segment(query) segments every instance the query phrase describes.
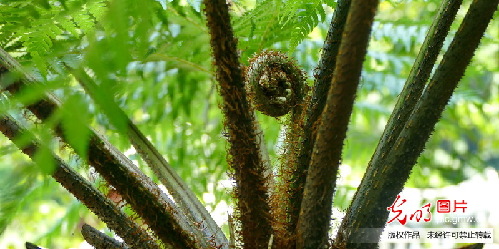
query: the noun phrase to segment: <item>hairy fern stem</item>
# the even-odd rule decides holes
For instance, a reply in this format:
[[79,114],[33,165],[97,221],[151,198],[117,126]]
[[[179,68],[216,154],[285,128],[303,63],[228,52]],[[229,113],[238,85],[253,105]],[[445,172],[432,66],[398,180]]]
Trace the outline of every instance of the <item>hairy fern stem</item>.
[[273,239],[269,248],[291,248],[294,242],[294,229],[291,214],[292,201],[290,191],[297,173],[296,164],[298,149],[298,143],[302,133],[303,117],[302,113],[304,98],[306,94],[305,75],[304,71],[299,68],[294,60],[282,53],[277,51],[266,50],[256,55],[250,59],[250,63],[245,72],[245,81],[248,97],[255,109],[266,115],[278,118],[284,116],[285,133],[284,138],[284,147],[280,149],[279,165],[272,179],[272,188],[270,202],[272,217]]

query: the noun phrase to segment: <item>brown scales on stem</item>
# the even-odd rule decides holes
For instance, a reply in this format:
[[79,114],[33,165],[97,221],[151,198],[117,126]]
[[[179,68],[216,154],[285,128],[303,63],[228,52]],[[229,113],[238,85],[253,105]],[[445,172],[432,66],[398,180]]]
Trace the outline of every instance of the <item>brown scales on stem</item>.
[[267,180],[265,176],[266,166],[265,157],[262,153],[256,127],[256,121],[252,110],[248,102],[244,84],[241,66],[239,62],[236,47],[236,40],[230,24],[230,19],[228,11],[228,6],[225,0],[204,1],[208,27],[211,35],[210,39],[218,84],[218,90],[223,99],[222,108],[225,118],[224,124],[228,132],[229,149],[227,159],[228,163],[231,168],[236,183],[235,190],[235,195],[237,199],[237,215],[240,222],[240,236],[245,248],[267,248],[271,233],[270,216],[270,210],[268,197]]
[[305,74],[296,64],[296,62],[280,52],[274,51],[264,51],[257,54],[249,60],[250,65],[246,70],[246,87],[249,93],[249,101],[252,102],[256,109],[267,115],[275,117],[281,116],[290,113],[284,119],[286,129],[282,151],[279,161],[280,161],[277,174],[273,176],[271,199],[270,203],[271,207],[273,233],[272,244],[272,248],[286,248],[293,239],[291,231],[295,229],[290,227],[290,220],[292,216],[290,209],[291,192],[294,176],[297,172],[296,167],[296,158],[300,135],[302,134],[303,126],[303,121],[302,111],[304,107],[303,100],[306,95]]

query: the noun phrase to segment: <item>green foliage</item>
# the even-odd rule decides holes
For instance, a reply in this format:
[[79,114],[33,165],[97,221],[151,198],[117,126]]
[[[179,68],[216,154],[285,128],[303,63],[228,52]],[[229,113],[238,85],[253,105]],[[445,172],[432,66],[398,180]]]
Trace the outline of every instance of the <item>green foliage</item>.
[[67,248],[72,247],[80,240],[79,236],[74,236],[77,223],[83,218],[92,222],[92,218],[85,214],[83,205],[70,196],[58,183],[46,176],[42,176],[38,167],[16,149],[10,146],[3,146],[1,150],[0,173],[0,222],[0,247],[5,248],[20,248],[24,246],[24,242],[28,241],[43,245],[50,248]]
[[[120,120],[112,115],[114,111],[105,103],[106,99],[116,101],[167,159],[198,196],[213,211],[222,200],[229,203],[225,156],[226,146],[218,98],[211,67],[209,40],[199,1],[68,0],[62,1],[39,1],[15,0],[0,6],[0,45],[27,66],[43,84],[34,84],[13,96],[7,96],[10,102],[0,108],[1,112],[15,110],[21,104],[30,104],[42,98],[47,91],[53,92],[60,98],[62,107],[46,124],[38,124],[32,129],[36,135],[50,141],[53,135],[46,130],[61,122],[76,154],[87,155],[88,130],[82,129],[84,123],[103,132],[120,149],[149,173],[126,139],[116,134]],[[439,1],[393,1],[381,1],[368,53],[343,158],[339,189],[336,195],[336,205],[342,209],[346,207],[374,149],[436,11]],[[491,54],[498,53],[499,21],[497,17],[491,24],[474,61],[426,149],[407,186],[418,187],[438,187],[459,182],[488,166],[499,168],[499,158],[492,153],[499,145],[497,138],[499,96],[497,90],[499,65]],[[247,66],[247,59],[262,49],[278,49],[295,58],[308,74],[310,84],[335,4],[331,1],[314,0],[303,1],[264,0],[262,1],[232,1],[232,20],[239,43],[241,62]],[[31,222],[27,217],[38,212],[39,203],[48,203],[58,212],[45,228],[55,225],[45,236],[48,241],[74,230],[75,221],[82,219],[91,220],[83,209],[72,206],[72,199],[53,183],[47,184],[33,176],[25,166],[4,166],[20,159],[20,155],[12,153],[11,143],[2,137],[0,141],[0,183],[0,231],[17,215],[24,217],[15,224],[32,232],[41,220],[39,215]],[[104,102],[96,105],[68,73],[67,68],[84,67],[99,85],[97,93]],[[271,156],[271,161],[275,161],[282,121],[258,115]],[[39,159],[40,165],[50,165],[47,155],[54,149],[68,158],[79,158],[70,152],[58,151],[57,146],[48,142]],[[88,168],[80,167],[79,172],[90,175]],[[211,194],[215,195],[215,200],[205,197]],[[66,233],[60,229],[68,225]]]
[[326,18],[326,12],[323,6],[331,1],[314,0],[316,1],[295,1],[265,0],[257,3],[254,9],[247,11],[240,17],[234,18],[234,29],[239,39],[239,48],[244,51],[241,56],[244,61],[254,53],[266,48],[268,48],[278,43],[282,43],[281,49],[285,51],[294,51],[297,45],[303,41],[308,35],[320,22],[324,22]]
[[[87,158],[87,148],[90,131],[85,124],[88,124],[90,120],[90,116],[87,109],[80,107],[85,105],[86,101],[82,95],[73,94],[64,102],[64,106],[60,109],[62,113],[61,115],[62,127],[65,133],[65,135],[69,144],[81,158]],[[71,110],[81,110],[76,116]]]
[[25,55],[27,59],[32,60],[43,75],[47,75],[51,62],[50,58],[53,56],[54,48],[61,46],[66,47],[72,43],[79,42],[79,39],[86,34],[94,31],[96,22],[102,17],[104,6],[104,1],[82,1],[78,0],[72,1],[55,2],[43,1],[12,1],[7,5],[0,9],[0,23],[2,23],[2,31],[0,36],[1,46],[10,52],[17,52],[17,55]]
[[[0,168],[0,181],[3,183],[0,186],[0,235],[4,232],[7,226],[17,214],[21,206],[23,199],[28,195],[33,184],[33,177],[37,175],[28,170],[28,167],[33,167],[33,165],[26,165],[28,164],[20,165],[18,168],[12,169],[2,164]],[[2,152],[10,154],[14,152],[12,146],[8,147],[7,146],[2,148]]]

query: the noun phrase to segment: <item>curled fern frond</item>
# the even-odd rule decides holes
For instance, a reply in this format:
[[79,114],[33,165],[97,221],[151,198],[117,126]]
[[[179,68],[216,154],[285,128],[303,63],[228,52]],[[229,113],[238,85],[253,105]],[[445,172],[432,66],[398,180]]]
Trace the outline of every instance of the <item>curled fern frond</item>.
[[284,54],[277,51],[264,51],[251,58],[249,67],[246,70],[246,86],[249,98],[257,110],[269,116],[278,117],[287,114],[293,108],[298,105],[303,98],[303,89],[305,80],[304,73],[296,64],[294,60],[291,59]]

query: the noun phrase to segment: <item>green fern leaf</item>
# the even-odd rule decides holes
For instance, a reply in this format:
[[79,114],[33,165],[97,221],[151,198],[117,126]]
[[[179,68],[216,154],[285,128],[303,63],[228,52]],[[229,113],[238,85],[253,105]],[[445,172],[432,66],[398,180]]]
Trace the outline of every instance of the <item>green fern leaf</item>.
[[107,10],[106,3],[108,1],[97,1],[93,2],[87,3],[87,7],[88,11],[98,22],[101,21],[105,13],[106,8]]
[[[271,47],[277,43],[283,42],[288,44],[287,47],[289,51],[293,51],[299,43],[305,39],[308,35],[320,22],[325,20],[326,14],[323,6],[324,0],[314,0],[306,2],[296,0],[284,2],[279,0],[267,0],[261,2],[253,9],[245,13],[234,21],[234,29],[238,37],[240,37],[240,46],[245,52],[242,56],[243,61],[256,51]],[[274,11],[267,11],[270,9]]]
[[74,47],[76,39],[67,39],[68,36],[78,37],[90,33],[95,27],[96,23],[106,10],[105,1],[99,0],[82,1],[78,0],[67,0],[62,2],[19,0],[8,3],[5,7],[0,8],[0,15],[2,26],[0,29],[0,44],[9,52],[17,52],[17,56],[27,55],[25,59],[33,61],[43,75],[53,69],[49,62],[59,55],[53,48],[56,47],[62,51],[66,50],[64,48]]
[[72,19],[68,19],[64,18],[64,19],[59,20],[59,24],[63,29],[68,31],[71,34],[76,37],[78,37],[79,36],[77,27],[76,26]]
[[41,57],[37,51],[32,51],[31,53],[32,59],[35,64],[40,71],[43,76],[47,75],[48,71],[48,69],[47,64],[46,64],[44,59]]
[[75,15],[73,20],[74,20],[81,30],[86,33],[93,29],[95,25],[94,20],[93,22],[92,18],[88,12],[83,12],[76,15]]
[[322,21],[325,21],[326,17],[325,11],[323,7],[323,0],[316,0],[312,2],[294,1],[289,3],[286,9],[290,11],[284,14],[286,19],[283,25],[288,25],[292,26],[291,41],[290,39],[291,45],[289,46],[293,49],[302,41],[307,37],[310,32]]

